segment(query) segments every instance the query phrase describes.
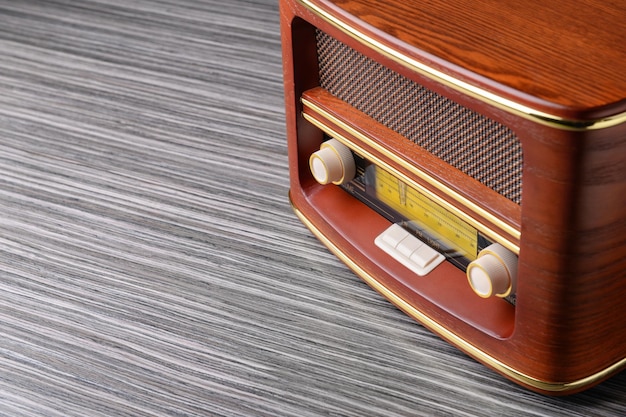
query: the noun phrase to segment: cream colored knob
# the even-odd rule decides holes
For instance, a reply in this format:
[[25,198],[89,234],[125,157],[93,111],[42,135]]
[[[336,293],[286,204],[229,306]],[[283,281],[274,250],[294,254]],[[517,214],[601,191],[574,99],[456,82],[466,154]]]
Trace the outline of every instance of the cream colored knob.
[[482,250],[478,255],[477,259],[470,263],[467,268],[467,275],[469,283],[476,294],[484,298],[493,296],[504,297],[511,295],[515,290],[517,278],[517,266],[518,260],[516,255],[499,244],[495,243]]
[[339,185],[350,181],[354,178],[356,171],[355,162],[351,150],[336,139],[330,139],[322,144],[319,151],[312,154],[309,161],[310,168],[313,175],[317,182],[324,185],[331,183]]

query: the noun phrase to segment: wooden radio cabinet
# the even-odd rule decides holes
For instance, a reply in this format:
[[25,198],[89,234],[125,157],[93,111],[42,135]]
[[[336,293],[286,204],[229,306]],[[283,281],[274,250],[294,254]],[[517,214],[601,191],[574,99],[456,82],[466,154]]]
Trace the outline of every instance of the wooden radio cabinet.
[[461,1],[280,0],[291,200],[296,213],[320,240],[363,279],[403,311],[463,351],[521,385],[546,394],[567,394],[586,389],[626,367],[626,62],[626,3],[589,0],[557,4],[538,0],[465,2]]

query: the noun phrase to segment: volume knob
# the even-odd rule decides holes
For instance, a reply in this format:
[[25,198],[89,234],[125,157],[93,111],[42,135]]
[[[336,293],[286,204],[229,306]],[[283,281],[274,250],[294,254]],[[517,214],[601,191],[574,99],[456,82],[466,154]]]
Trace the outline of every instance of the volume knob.
[[469,283],[475,293],[481,297],[486,298],[493,296],[504,297],[511,295],[515,289],[517,278],[517,267],[518,259],[516,255],[499,244],[494,243],[481,251],[476,259],[469,264],[466,271]]
[[356,168],[354,158],[350,149],[334,138],[322,143],[319,151],[312,154],[309,160],[310,169],[316,181],[323,185],[331,183],[339,185],[351,181],[354,177],[356,173]]

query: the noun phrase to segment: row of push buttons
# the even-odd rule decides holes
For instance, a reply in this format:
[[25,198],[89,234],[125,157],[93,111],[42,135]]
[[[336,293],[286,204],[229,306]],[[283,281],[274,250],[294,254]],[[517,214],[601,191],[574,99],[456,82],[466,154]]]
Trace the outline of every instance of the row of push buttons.
[[394,223],[374,240],[376,245],[402,264],[420,276],[426,275],[444,260],[444,256],[422,242],[399,225]]

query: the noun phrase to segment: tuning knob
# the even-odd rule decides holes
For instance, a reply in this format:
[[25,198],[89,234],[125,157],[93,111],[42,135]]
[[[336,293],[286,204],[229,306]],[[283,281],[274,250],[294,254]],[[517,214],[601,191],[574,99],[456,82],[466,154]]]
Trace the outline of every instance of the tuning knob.
[[309,160],[310,169],[316,181],[323,185],[331,183],[339,185],[350,181],[354,178],[356,171],[355,162],[351,150],[336,139],[330,139],[322,144],[319,151],[312,154]]
[[476,294],[483,298],[487,298],[492,296],[505,297],[511,295],[515,290],[517,275],[517,267],[518,259],[516,255],[499,244],[495,243],[480,251],[477,258],[467,266],[467,275],[470,285]]

